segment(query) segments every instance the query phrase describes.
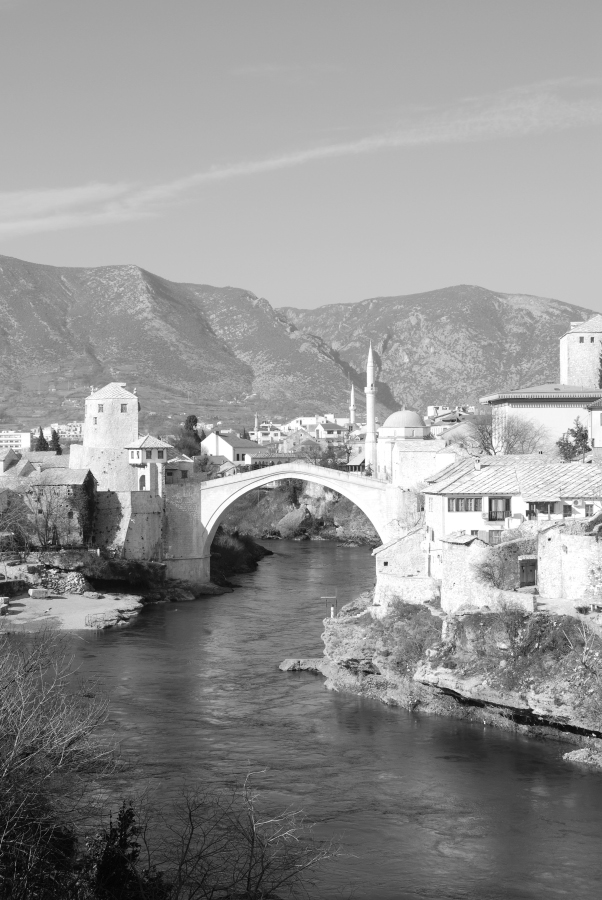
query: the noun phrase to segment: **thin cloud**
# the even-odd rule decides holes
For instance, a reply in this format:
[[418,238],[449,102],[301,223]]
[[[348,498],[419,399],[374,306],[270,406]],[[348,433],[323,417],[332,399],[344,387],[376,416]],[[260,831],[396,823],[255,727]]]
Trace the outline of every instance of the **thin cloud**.
[[0,195],[0,237],[8,238],[36,232],[127,221],[159,215],[165,207],[181,198],[189,199],[191,190],[223,181],[265,174],[330,160],[422,146],[481,142],[591,126],[602,123],[601,81],[573,79],[562,82],[550,82],[479,98],[467,98],[450,108],[415,111],[388,131],[346,142],[332,142],[290,153],[285,153],[262,159],[218,166],[164,183],[147,186],[136,184],[93,184],[61,190],[7,192]]

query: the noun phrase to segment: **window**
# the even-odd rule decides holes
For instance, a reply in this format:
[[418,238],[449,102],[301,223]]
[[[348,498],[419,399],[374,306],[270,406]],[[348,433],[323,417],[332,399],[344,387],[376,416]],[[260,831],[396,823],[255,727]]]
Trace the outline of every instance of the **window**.
[[470,532],[471,536],[478,536],[479,533],[478,530],[471,530]]
[[164,451],[162,450],[158,450],[157,455],[158,459],[163,459],[164,457]]
[[187,479],[188,477],[188,471],[186,470],[182,470],[181,473],[181,479]]
[[73,515],[74,515],[72,510],[69,510],[67,514],[68,519],[73,519]]
[[101,413],[104,411],[104,405],[102,404],[98,404],[98,412]]
[[563,517],[571,517],[573,512],[573,510],[572,505],[568,504],[563,504]]
[[489,506],[488,521],[503,521],[511,512],[511,497],[491,497],[489,501]]
[[140,452],[138,449],[137,454],[137,458],[140,459]]
[[383,564],[384,567],[387,567],[389,563],[387,562],[389,561],[384,561]]
[[586,502],[585,507],[585,517],[589,517],[593,516],[594,512],[594,509],[593,504],[587,504]]
[[590,337],[590,343],[594,343],[594,337]]
[[482,498],[478,497],[472,498],[456,498],[450,497],[448,500],[448,512],[480,512],[482,509]]
[[126,403],[122,403],[120,409],[121,413],[126,413],[127,411],[127,405]]
[[131,459],[133,459],[135,454],[135,452],[136,451],[132,450],[131,449],[130,454]]
[[492,530],[489,532],[490,544],[500,544],[501,540],[502,533],[500,528],[500,530]]
[[96,425],[97,425],[97,417],[94,417],[93,420],[93,424]]
[[428,500],[428,511],[431,512],[433,511],[433,497],[429,495]]
[[152,459],[152,450],[146,450],[145,453],[145,458],[148,460]]
[[579,339],[580,344],[581,343],[584,343],[584,338],[582,335]]

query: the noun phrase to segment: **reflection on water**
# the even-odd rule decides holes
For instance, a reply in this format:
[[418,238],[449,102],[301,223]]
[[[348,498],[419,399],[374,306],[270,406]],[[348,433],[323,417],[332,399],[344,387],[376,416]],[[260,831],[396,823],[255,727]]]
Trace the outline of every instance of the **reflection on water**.
[[112,718],[125,750],[136,762],[136,776],[167,792],[177,789],[180,780],[222,780],[252,769],[267,769],[259,778],[266,801],[300,807],[318,824],[318,836],[339,835],[350,855],[324,874],[320,898],[338,897],[341,886],[353,886],[355,900],[534,898],[601,898],[602,776],[569,766],[559,759],[565,745],[547,744],[452,720],[417,716],[356,697],[326,692],[321,678],[304,673],[281,673],[276,667],[285,656],[321,656],[320,634],[326,605],[319,597],[337,592],[339,606],[372,585],[374,566],[368,548],[348,548],[325,542],[274,542],[269,545],[276,555],[263,560],[257,573],[236,579],[240,586],[234,593],[193,603],[151,606],[127,629],[87,636],[76,642],[84,673],[102,679],[112,698]]

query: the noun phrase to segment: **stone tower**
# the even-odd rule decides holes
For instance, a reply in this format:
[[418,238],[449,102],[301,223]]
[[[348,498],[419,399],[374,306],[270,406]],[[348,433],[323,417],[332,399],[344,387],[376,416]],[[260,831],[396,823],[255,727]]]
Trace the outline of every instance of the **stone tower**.
[[601,367],[600,358],[602,350],[602,315],[597,315],[585,322],[571,322],[570,330],[560,338],[560,384],[575,386],[596,390],[600,385],[600,371]]
[[376,387],[375,386],[375,370],[373,358],[372,345],[370,342],[367,364],[365,393],[366,397],[366,425],[365,448],[365,463],[366,469],[370,468],[373,475],[376,475],[377,460],[376,455],[376,444],[377,438],[376,431],[375,408]]
[[350,396],[349,415],[349,421],[350,431],[355,425],[356,420],[355,417],[355,410],[356,412],[355,402],[354,387],[352,383],[351,388]]
[[126,390],[124,383],[111,383],[98,390],[92,391],[85,401],[85,417],[83,431],[83,446],[87,448],[123,450],[127,445],[138,439],[139,400],[136,394]]

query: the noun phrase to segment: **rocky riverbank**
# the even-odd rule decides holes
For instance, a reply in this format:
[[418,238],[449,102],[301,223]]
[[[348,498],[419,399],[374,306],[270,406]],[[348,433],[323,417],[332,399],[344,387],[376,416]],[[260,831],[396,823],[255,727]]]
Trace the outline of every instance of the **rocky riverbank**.
[[369,520],[355,504],[335,492],[321,486],[301,481],[291,480],[277,483],[274,488],[249,492],[233,504],[227,512],[222,522],[223,530],[229,533],[235,532],[259,539],[336,540],[344,543],[378,545],[380,540]]
[[320,664],[316,661],[288,661],[288,669],[302,668],[323,672],[327,688],[363,695],[392,706],[401,706],[414,711],[456,717],[548,739],[566,741],[582,748],[567,757],[593,766],[602,763],[602,641],[596,631],[575,617],[545,613],[526,613],[523,609],[507,606],[494,613],[472,612],[452,617],[442,616],[439,610],[413,604],[394,603],[384,618],[373,605],[373,592],[368,592],[342,609],[336,617],[325,620],[324,642],[325,654]]

